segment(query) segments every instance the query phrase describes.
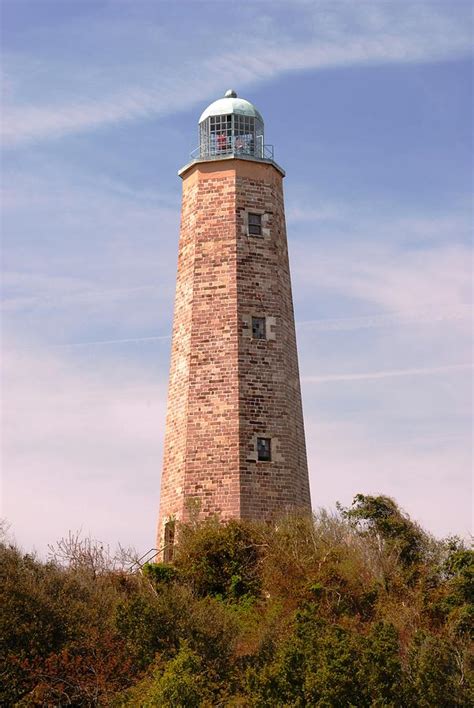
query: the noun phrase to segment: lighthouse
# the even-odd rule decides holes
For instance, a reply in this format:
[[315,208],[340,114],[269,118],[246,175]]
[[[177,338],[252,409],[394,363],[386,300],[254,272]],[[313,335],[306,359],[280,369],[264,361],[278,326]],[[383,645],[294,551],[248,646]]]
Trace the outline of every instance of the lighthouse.
[[199,145],[190,162],[179,171],[183,189],[177,277],[157,545],[164,561],[172,558],[176,522],[188,520],[193,514],[203,518],[215,515],[223,521],[231,518],[272,521],[291,511],[310,512],[311,507],[284,208],[283,169],[274,161],[273,148],[265,143],[263,118],[254,105],[231,90],[207,107],[199,119]]

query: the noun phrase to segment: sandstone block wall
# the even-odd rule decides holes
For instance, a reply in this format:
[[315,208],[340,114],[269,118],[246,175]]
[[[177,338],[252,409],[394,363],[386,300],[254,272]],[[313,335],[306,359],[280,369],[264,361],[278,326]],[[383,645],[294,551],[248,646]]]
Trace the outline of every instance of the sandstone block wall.
[[[183,197],[172,349],[157,548],[163,546],[164,524],[171,519],[186,519],[194,508],[203,516],[217,513],[222,518],[269,519],[294,508],[310,510],[310,499],[283,200],[282,175],[274,165],[248,160],[233,159],[193,163],[183,176]],[[257,437],[271,438],[272,460],[266,463],[257,459]],[[252,338],[252,317],[266,317],[267,339]],[[248,232],[248,213],[261,213],[262,235],[254,236]]]

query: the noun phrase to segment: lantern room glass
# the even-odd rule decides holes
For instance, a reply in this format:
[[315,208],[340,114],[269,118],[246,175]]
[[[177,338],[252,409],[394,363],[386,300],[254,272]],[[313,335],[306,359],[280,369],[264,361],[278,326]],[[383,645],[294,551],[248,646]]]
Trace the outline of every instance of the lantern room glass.
[[228,155],[247,155],[259,158],[264,158],[264,137],[263,122],[256,117],[235,113],[224,115],[209,116],[200,125],[200,157],[203,159]]

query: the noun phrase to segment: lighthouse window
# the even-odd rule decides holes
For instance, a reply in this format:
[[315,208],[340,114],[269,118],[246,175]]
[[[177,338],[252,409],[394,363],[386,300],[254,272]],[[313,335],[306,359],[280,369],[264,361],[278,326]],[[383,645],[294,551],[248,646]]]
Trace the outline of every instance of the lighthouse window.
[[257,438],[257,455],[258,461],[271,461],[271,438]]
[[266,339],[266,317],[252,317],[252,337],[255,339]]
[[262,218],[261,214],[249,213],[248,216],[248,230],[249,234],[261,236],[262,234]]
[[219,115],[210,118],[210,154],[213,155],[227,154],[231,148],[232,128],[232,115]]

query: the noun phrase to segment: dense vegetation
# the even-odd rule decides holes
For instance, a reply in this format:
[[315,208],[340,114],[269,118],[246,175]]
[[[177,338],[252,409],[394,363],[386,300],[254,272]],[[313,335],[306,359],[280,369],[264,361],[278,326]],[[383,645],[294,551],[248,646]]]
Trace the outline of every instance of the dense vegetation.
[[341,508],[334,517],[322,511],[314,518],[288,517],[273,526],[232,521],[221,525],[214,519],[180,526],[174,565],[152,564],[128,570],[99,546],[73,537],[56,545],[48,563],[21,552],[5,540],[0,547],[1,652],[2,656],[0,699],[1,706],[262,706],[402,706],[443,707],[472,705],[472,665],[469,653],[473,614],[473,555],[458,538],[437,542],[399,510],[391,498],[358,496],[349,510]]

